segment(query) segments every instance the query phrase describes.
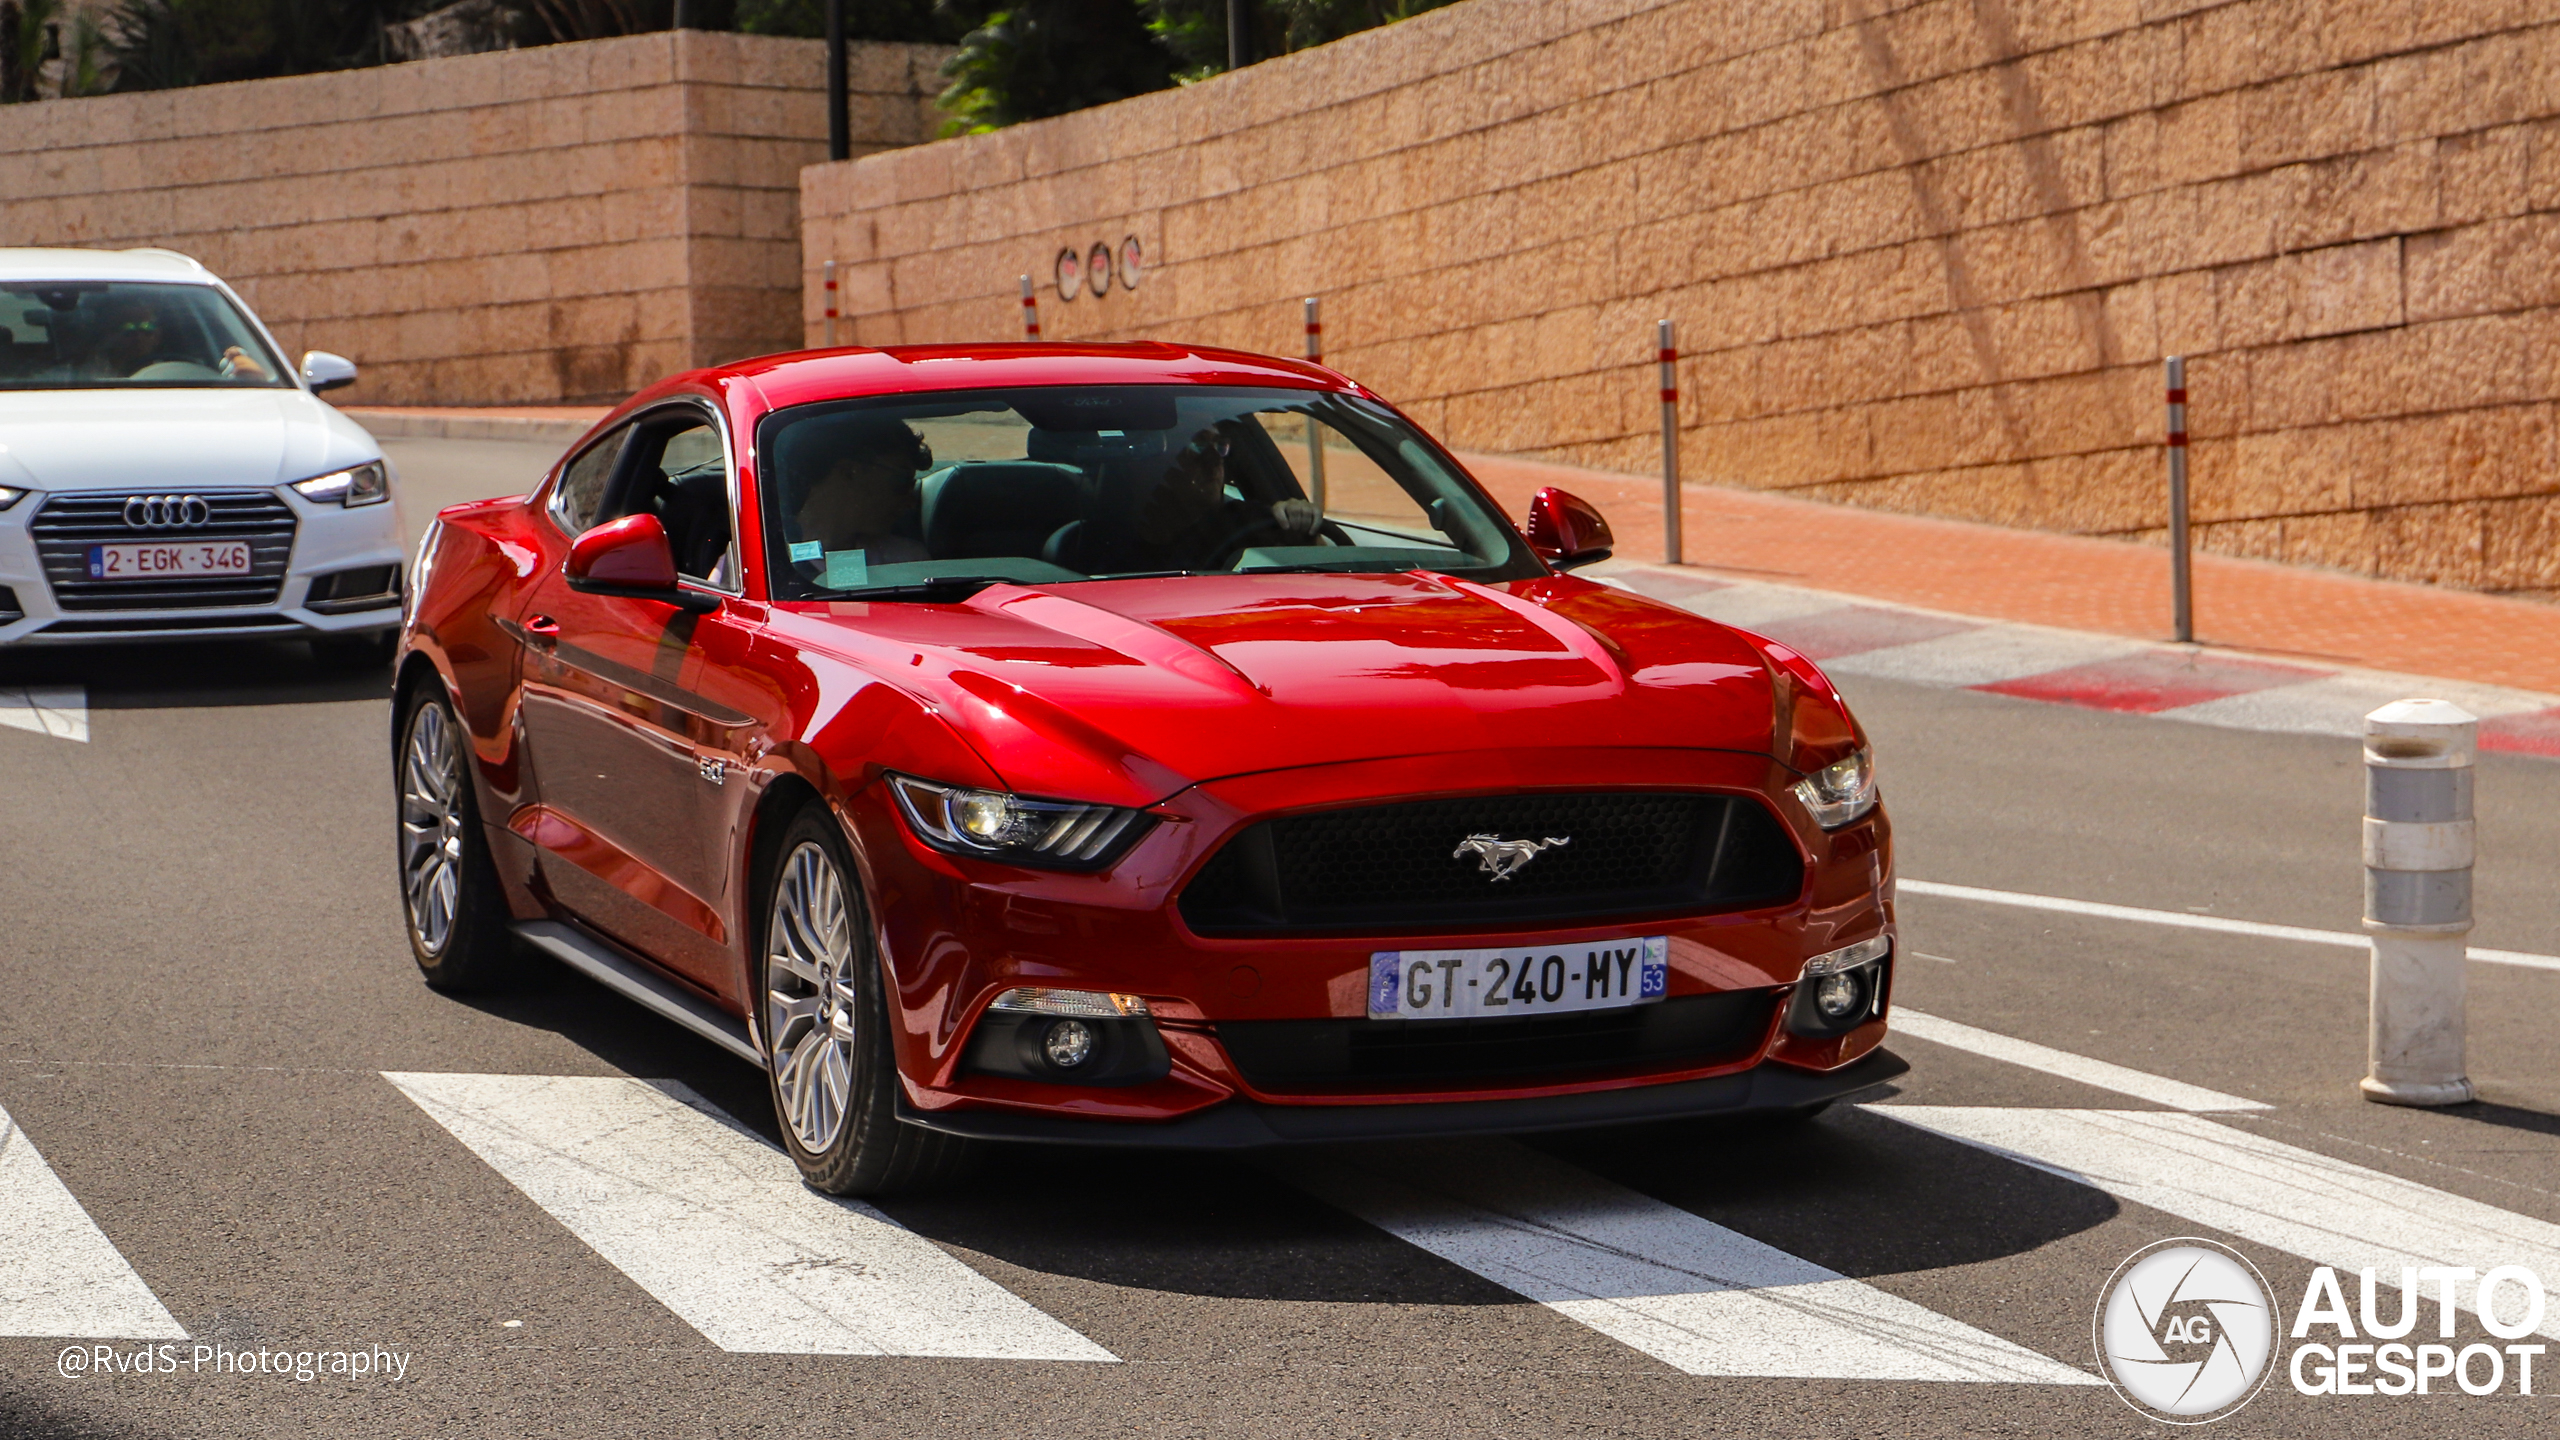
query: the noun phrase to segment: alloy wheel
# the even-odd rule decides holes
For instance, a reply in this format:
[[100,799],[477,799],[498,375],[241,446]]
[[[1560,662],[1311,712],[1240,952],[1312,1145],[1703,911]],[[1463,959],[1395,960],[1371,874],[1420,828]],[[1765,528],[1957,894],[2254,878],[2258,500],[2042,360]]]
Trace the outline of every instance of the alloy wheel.
[[785,859],[776,889],[766,943],[766,1032],[770,1038],[773,1071],[785,1118],[802,1148],[812,1155],[825,1152],[837,1139],[846,1123],[851,1091],[860,997],[856,979],[857,952],[843,877],[823,846],[803,841]]
[[452,938],[461,874],[464,821],[460,748],[444,706],[432,702],[420,705],[412,718],[402,755],[400,795],[401,871],[410,924],[417,946],[429,957],[440,956]]

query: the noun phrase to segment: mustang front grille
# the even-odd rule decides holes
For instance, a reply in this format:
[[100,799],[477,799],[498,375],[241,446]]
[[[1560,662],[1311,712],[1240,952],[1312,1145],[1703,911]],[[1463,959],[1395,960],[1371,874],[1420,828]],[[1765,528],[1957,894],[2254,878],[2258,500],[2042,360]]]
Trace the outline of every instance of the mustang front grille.
[[[204,523],[164,529],[136,528],[125,521],[129,494],[65,494],[50,496],[29,524],[46,577],[59,607],[66,612],[269,605],[277,600],[292,552],[297,522],[289,507],[268,490],[240,489],[186,491],[205,502]],[[251,546],[252,568],[250,574],[141,580],[90,580],[87,548],[100,543],[196,542],[208,540],[242,540]]]
[[[1403,803],[1286,817],[1255,823],[1232,838],[1185,889],[1178,906],[1187,925],[1205,936],[1297,931],[1411,931],[1576,924],[1649,914],[1754,908],[1790,901],[1803,886],[1803,857],[1766,805],[1747,797],[1689,792],[1513,794]],[[1505,842],[1529,842],[1538,847],[1523,858]]]
[[1383,1093],[1456,1084],[1557,1083],[1619,1071],[1710,1065],[1749,1057],[1768,1032],[1776,991],[1751,990],[1681,998],[1624,1009],[1532,1018],[1435,1021],[1316,1020],[1219,1022],[1216,1033],[1241,1076],[1256,1089],[1269,1094]]

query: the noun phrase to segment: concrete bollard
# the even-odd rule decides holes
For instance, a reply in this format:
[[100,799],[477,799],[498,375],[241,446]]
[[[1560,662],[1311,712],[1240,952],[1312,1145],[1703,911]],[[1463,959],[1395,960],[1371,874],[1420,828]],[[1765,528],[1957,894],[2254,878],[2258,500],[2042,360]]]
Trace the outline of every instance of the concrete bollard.
[[2416,1106],[2454,1105],[2477,1098],[2465,1066],[2465,957],[2472,920],[2472,867],[2474,862],[2473,769],[2478,721],[2450,702],[2416,699],[2387,705],[2365,717],[2367,805],[2363,829],[2365,927],[2371,935],[2369,1071],[2360,1088],[2371,1102]]

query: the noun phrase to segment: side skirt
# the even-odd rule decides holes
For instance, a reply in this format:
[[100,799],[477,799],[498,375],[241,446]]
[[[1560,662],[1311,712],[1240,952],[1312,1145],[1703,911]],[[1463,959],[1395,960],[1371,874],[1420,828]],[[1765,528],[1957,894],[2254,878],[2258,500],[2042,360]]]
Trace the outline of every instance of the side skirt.
[[744,1021],[729,1015],[663,977],[619,947],[572,925],[548,920],[518,922],[511,929],[518,938],[641,1005],[715,1043],[761,1070],[765,1061]]

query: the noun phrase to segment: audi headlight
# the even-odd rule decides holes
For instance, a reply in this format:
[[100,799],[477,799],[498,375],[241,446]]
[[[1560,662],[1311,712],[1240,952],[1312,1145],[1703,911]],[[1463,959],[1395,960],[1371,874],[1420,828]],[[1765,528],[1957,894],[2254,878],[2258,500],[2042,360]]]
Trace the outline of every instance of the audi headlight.
[[1860,818],[1876,806],[1878,794],[1870,752],[1864,750],[1809,774],[1793,787],[1796,796],[1824,830],[1835,830]]
[[0,511],[4,511],[10,508],[28,492],[24,490],[0,486]]
[[385,463],[376,461],[294,483],[293,488],[307,499],[323,504],[335,502],[350,507],[379,502],[388,497],[388,472]]
[[927,845],[947,853],[991,859],[1040,868],[1093,871],[1111,863],[1149,827],[1145,816],[1138,810],[1104,805],[1034,799],[1008,793],[952,786],[892,773],[887,782],[907,820]]

